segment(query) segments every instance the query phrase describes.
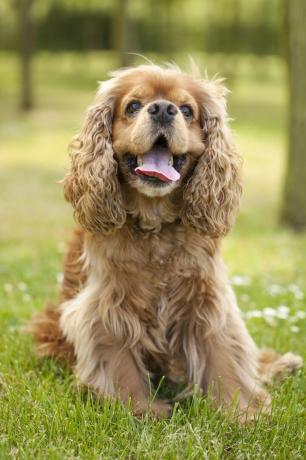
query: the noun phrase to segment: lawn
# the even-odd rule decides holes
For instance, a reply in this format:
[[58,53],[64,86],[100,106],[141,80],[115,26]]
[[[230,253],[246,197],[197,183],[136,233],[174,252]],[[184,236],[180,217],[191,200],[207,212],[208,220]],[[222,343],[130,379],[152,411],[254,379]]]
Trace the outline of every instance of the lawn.
[[[105,78],[107,71],[117,64],[112,54],[86,54],[38,55],[34,61],[36,109],[29,115],[19,115],[17,107],[18,63],[13,55],[0,54],[0,220],[1,257],[0,262],[0,324],[1,335],[0,356],[0,458],[37,459],[222,459],[305,459],[305,400],[306,374],[303,370],[279,387],[272,387],[273,409],[271,419],[261,418],[252,425],[244,426],[229,422],[212,408],[209,399],[196,397],[175,406],[171,419],[162,421],[136,420],[129,411],[117,404],[99,402],[77,389],[75,379],[61,363],[50,360],[39,360],[34,354],[30,337],[21,333],[19,328],[50,299],[55,299],[61,274],[61,258],[73,223],[71,209],[64,201],[58,180],[62,177],[67,166],[66,146],[78,128],[86,106],[93,96],[97,80]],[[278,219],[285,162],[286,140],[286,77],[283,62],[274,58],[200,56],[196,59],[212,73],[217,71],[226,76],[232,93],[229,98],[229,109],[236,140],[244,159],[245,192],[241,210],[236,226],[224,243],[223,252],[235,290],[249,329],[259,345],[265,345],[283,352],[290,350],[305,356],[306,328],[305,314],[306,292],[306,234],[294,234],[278,226]],[[176,56],[179,63],[187,62],[186,56]]]

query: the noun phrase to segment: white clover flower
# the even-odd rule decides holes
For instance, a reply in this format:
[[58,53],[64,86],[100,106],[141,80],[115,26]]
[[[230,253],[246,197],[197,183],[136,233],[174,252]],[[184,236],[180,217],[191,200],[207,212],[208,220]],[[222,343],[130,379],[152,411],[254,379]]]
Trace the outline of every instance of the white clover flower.
[[306,312],[301,310],[299,310],[297,311],[295,316],[299,319],[305,319],[306,317]]
[[240,286],[248,286],[250,283],[250,278],[246,276],[236,275],[234,275],[231,279],[233,285]]
[[10,283],[5,283],[3,287],[4,291],[7,293],[11,293],[13,290],[13,285]]
[[248,318],[261,318],[263,316],[262,311],[258,310],[251,310],[247,312],[246,312],[245,316]]
[[269,316],[264,316],[264,319],[267,324],[273,327],[274,327],[278,324],[277,323],[275,319],[275,317]]
[[26,293],[22,296],[23,301],[27,303],[31,301],[32,297],[31,298],[30,294]]
[[27,290],[28,288],[27,284],[24,282],[20,282],[17,284],[17,288],[21,291],[23,292]]
[[304,298],[304,294],[298,285],[294,284],[290,284],[288,287],[288,290],[294,295],[297,300],[300,300]]
[[268,307],[267,307],[263,309],[263,316],[266,317],[271,318],[275,317],[277,313],[275,309]]
[[304,297],[304,293],[301,291],[296,291],[294,294],[296,299],[298,300],[302,300]]
[[287,313],[277,312],[277,318],[284,320],[288,319],[288,315]]
[[269,286],[268,286],[267,290],[268,292],[271,296],[275,296],[283,293],[284,291],[284,287],[277,284],[273,284]]
[[277,307],[276,312],[277,317],[281,319],[287,319],[289,315],[290,310],[289,307],[288,307],[284,305],[279,305],[281,306]]
[[290,328],[293,333],[297,333],[301,330],[300,329],[298,326],[294,325],[292,326],[290,327],[292,328]]
[[288,320],[290,323],[294,323],[298,321],[298,317],[295,315],[294,315],[290,317],[289,316]]

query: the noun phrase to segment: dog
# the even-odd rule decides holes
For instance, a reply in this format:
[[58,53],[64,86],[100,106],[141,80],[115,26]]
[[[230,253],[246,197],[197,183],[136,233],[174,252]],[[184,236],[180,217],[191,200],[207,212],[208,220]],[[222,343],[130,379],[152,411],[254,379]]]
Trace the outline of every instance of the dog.
[[234,223],[242,191],[241,160],[233,144],[227,119],[226,100],[227,91],[220,81],[184,73],[176,66],[146,65],[114,72],[109,80],[101,83],[94,104],[89,107],[83,128],[70,144],[71,165],[63,181],[65,198],[72,204],[78,225],[64,259],[62,288],[58,305],[50,305],[32,321],[31,327],[40,355],[63,357],[74,367],[80,383],[91,388],[98,397],[117,398],[131,405],[135,414],[141,416],[149,410],[156,417],[166,416],[172,408],[167,400],[149,399],[149,377],[164,375],[171,381],[184,383],[185,388],[178,397],[188,396],[196,388],[205,395],[209,391],[218,406],[228,410],[235,398],[240,417],[250,421],[259,411],[270,412],[270,397],[263,385],[275,378],[281,379],[301,366],[301,358],[290,353],[281,357],[271,351],[258,349],[250,336],[242,319],[221,258],[220,243]]

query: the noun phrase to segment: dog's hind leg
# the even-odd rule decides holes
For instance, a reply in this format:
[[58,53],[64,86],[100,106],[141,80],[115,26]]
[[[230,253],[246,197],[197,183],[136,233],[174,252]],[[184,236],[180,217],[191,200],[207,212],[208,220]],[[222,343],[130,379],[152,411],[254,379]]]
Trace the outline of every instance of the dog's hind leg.
[[258,364],[258,371],[260,380],[265,384],[269,384],[275,382],[281,382],[288,376],[295,373],[299,369],[300,369],[303,363],[303,359],[299,356],[289,352],[281,356],[277,354],[274,350],[266,349],[262,349],[259,351]]
[[205,390],[211,391],[213,396],[219,405],[227,411],[229,409],[234,411],[238,410],[240,421],[250,421],[254,419],[258,413],[270,413],[271,398],[262,386],[256,371],[257,355],[257,350],[255,345],[238,317],[236,318],[229,318],[227,326],[218,334],[214,334],[208,337],[205,344],[206,356],[206,363],[203,382],[203,386]]
[[72,345],[68,343],[59,326],[60,316],[59,306],[49,303],[44,309],[44,310],[35,315],[30,322],[24,329],[24,331],[30,333],[34,338],[36,351],[39,356],[44,357],[59,358],[70,365],[74,364],[75,358],[74,349]]
[[33,335],[36,349],[40,356],[56,357],[62,359],[72,365],[75,360],[74,350],[72,345],[68,343],[59,326],[60,316],[59,304],[76,296],[85,282],[87,276],[82,258],[84,242],[84,234],[82,230],[76,228],[68,245],[63,262],[63,279],[61,285],[59,300],[57,304],[48,303],[44,309],[36,314],[34,316],[24,330]]
[[[270,413],[271,397],[263,387],[258,377],[258,350],[247,329],[242,319],[233,293],[230,287],[222,288],[215,283],[208,285],[209,290],[203,298],[203,305],[201,310],[208,313],[201,326],[202,332],[198,330],[196,334],[197,340],[197,350],[202,350],[203,374],[201,386],[204,392],[209,392],[220,406],[227,412],[237,412],[241,421],[250,421],[260,413]],[[211,318],[212,312],[219,312],[220,318],[218,322],[216,318]],[[208,330],[209,321],[214,327]],[[214,291],[216,285],[218,289]]]

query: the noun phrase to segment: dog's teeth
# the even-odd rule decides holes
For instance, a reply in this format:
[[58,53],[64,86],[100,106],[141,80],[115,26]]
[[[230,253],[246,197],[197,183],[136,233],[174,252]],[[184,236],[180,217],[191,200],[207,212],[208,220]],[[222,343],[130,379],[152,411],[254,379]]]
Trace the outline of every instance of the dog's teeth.
[[137,166],[142,166],[143,165],[143,161],[142,156],[138,155],[137,158]]
[[169,166],[172,166],[173,164],[173,155],[171,155],[168,162]]

